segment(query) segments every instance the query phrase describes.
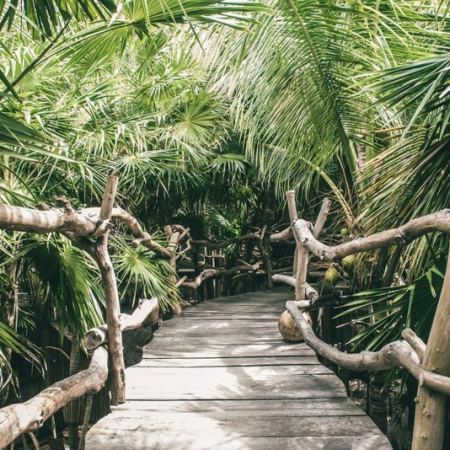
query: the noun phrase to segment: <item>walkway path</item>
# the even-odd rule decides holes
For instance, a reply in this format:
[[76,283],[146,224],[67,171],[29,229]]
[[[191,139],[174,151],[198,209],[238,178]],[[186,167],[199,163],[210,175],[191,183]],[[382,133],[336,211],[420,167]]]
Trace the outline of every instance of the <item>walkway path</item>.
[[113,409],[112,413],[97,423],[87,434],[86,450],[132,450],[136,449],[193,450],[227,449],[264,450],[292,449],[301,450],[387,450],[391,448],[387,440],[370,419],[346,395],[344,386],[334,373],[319,363],[313,351],[303,344],[289,345],[283,342],[277,329],[277,321],[288,295],[285,290],[273,290],[210,300],[186,310],[182,316],[164,323],[144,352],[142,363],[127,369],[127,403]]

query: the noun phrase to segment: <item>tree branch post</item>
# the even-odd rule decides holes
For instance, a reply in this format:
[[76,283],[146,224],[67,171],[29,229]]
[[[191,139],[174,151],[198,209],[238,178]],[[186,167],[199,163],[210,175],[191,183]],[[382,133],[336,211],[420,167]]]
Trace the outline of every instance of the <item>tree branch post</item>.
[[[116,278],[108,250],[108,239],[109,231],[107,228],[98,238],[95,247],[95,258],[101,274],[102,282],[105,294],[106,308],[106,316],[108,339],[108,350],[110,359],[112,388],[111,389],[111,405],[117,405],[125,402],[125,367],[123,355],[122,336],[120,322],[120,304]],[[112,211],[118,183],[118,177],[111,174],[108,178],[100,211],[100,227],[111,219]]]
[[[413,435],[412,450],[441,450],[443,446],[445,429],[446,407],[446,395],[435,391],[423,384],[419,383]],[[423,359],[423,370],[446,377],[450,376],[450,360],[448,356],[450,352],[450,333],[448,323],[450,315],[450,255],[449,253],[444,282]]]
[[[302,300],[306,298],[305,285],[307,274],[308,256],[308,252],[294,233],[294,235],[296,242],[296,250],[294,266],[295,268],[295,277],[296,281],[295,288],[295,300]],[[286,197],[291,224],[294,224],[298,219],[295,197],[295,191],[291,190],[286,192]]]

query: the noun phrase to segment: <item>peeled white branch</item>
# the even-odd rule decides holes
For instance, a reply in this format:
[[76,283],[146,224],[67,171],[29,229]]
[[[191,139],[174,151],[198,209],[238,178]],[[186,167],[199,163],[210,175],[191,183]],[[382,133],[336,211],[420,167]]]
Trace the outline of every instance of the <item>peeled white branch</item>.
[[[105,296],[107,329],[108,341],[108,352],[110,360],[111,384],[111,404],[114,405],[125,402],[125,367],[123,355],[122,336],[119,319],[120,313],[120,304],[116,277],[108,250],[108,237],[109,233],[107,230],[96,240],[95,247],[94,257],[100,272]],[[101,206],[99,216],[102,221],[110,221],[119,178],[113,174],[108,176]]]
[[423,341],[423,340],[418,337],[414,331],[409,328],[403,330],[401,334],[404,339],[408,342],[415,351],[417,354],[421,362],[422,362],[426,351],[426,345]]
[[272,280],[275,282],[285,283],[286,284],[290,286],[295,288],[296,284],[296,278],[292,276],[283,274],[275,274],[272,276]]
[[184,281],[181,285],[181,286],[190,288],[195,289],[199,288],[202,283],[207,279],[212,277],[216,274],[218,270],[216,269],[204,269],[200,274],[195,277],[193,281]]
[[216,278],[225,275],[232,275],[238,272],[244,271],[251,272],[256,272],[261,266],[262,262],[258,262],[252,265],[250,264],[244,263],[241,265],[226,269],[221,268],[219,269],[210,268],[203,271],[192,281],[187,281],[182,284],[183,287],[188,287],[193,289],[197,289],[205,280],[211,278]]
[[[274,274],[271,279],[275,282],[280,282],[285,283],[295,288],[296,284],[296,278],[292,276],[283,274]],[[316,289],[312,287],[309,283],[304,283],[305,293],[305,297],[309,300],[314,302],[319,299],[319,295]]]
[[88,369],[82,371],[74,375],[52,385],[24,403],[13,404],[1,409],[0,410],[0,448],[4,448],[23,433],[40,428],[47,419],[69,402],[86,394],[91,394],[99,391],[104,385],[108,376],[108,353],[104,347],[99,347],[94,352]]
[[293,238],[292,228],[290,226],[285,229],[279,232],[271,234],[269,238],[270,242],[278,242],[287,240]]
[[177,288],[183,285],[183,283],[189,278],[186,275],[176,281],[175,285]]
[[298,308],[301,309],[306,309],[310,308],[313,304],[314,303],[310,300],[299,300],[297,301],[293,301]]
[[5,229],[37,233],[64,232],[70,232],[80,236],[89,236],[94,234],[98,226],[97,221],[93,221],[89,217],[70,208],[53,208],[45,211],[1,204],[0,207],[0,228]]
[[447,395],[450,395],[450,378],[427,370],[421,370],[419,378],[419,386],[426,386],[429,388]]
[[[152,239],[151,235],[148,232],[144,231],[139,222],[134,216],[119,206],[112,208],[111,218],[116,220],[126,225],[129,229],[135,238],[132,244],[136,247],[141,245],[154,252],[164,259],[171,259],[173,255],[171,251]],[[100,208],[93,207],[95,208],[86,208],[81,210],[81,213],[87,216],[94,222],[99,218],[100,212]]]
[[[295,321],[296,325],[302,333],[305,343],[321,356],[341,367],[356,371],[371,371],[386,370],[398,367],[403,367],[417,379],[419,380],[419,384],[426,386],[434,390],[445,394],[450,395],[450,378],[421,368],[420,359],[414,348],[407,341],[395,341],[386,345],[376,352],[365,351],[360,353],[350,354],[340,351],[336,348],[324,342],[317,337],[309,324],[298,309],[303,304],[293,301],[288,301],[285,306],[291,314]],[[408,338],[412,335],[408,330],[406,334]]]
[[[140,304],[131,315],[125,314],[121,314],[119,318],[120,326],[121,331],[133,329],[140,327],[149,316],[152,324],[156,323],[158,319],[159,308],[157,298],[153,298],[151,299],[146,299],[140,300]],[[88,351],[91,351],[103,344],[107,342],[107,328],[106,324],[104,324],[87,331],[83,339],[83,344]]]
[[369,236],[352,240],[335,246],[328,246],[318,241],[311,230],[310,222],[300,219],[295,220],[293,224],[294,232],[304,247],[305,247],[312,253],[323,260],[332,260],[344,257],[351,254],[369,251],[375,249],[391,245],[402,243],[407,243],[429,232],[438,231],[446,233],[450,232],[450,209],[446,209],[441,211],[418,218],[414,219],[400,227],[375,233]]
[[315,222],[313,230],[313,235],[317,238],[319,237],[322,231],[327,219],[331,205],[331,201],[329,198],[325,197],[322,203],[321,208]]

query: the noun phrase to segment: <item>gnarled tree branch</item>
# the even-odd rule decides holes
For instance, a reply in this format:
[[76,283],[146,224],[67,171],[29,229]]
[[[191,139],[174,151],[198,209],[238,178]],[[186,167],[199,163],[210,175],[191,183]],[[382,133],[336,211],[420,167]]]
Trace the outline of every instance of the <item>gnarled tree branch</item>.
[[[121,314],[119,318],[120,326],[121,331],[133,329],[140,327],[149,316],[152,324],[156,323],[158,320],[159,306],[156,298],[150,299],[141,299],[139,305],[131,315],[125,314]],[[83,344],[88,351],[91,351],[107,342],[107,325],[104,324],[87,331],[83,339]]]
[[292,228],[290,226],[281,231],[276,233],[272,233],[270,236],[270,242],[278,242],[287,240],[293,238]]
[[104,347],[99,347],[94,352],[88,369],[82,371],[74,375],[52,385],[24,403],[13,404],[0,410],[0,448],[4,448],[23,433],[37,429],[53,414],[71,401],[86,394],[91,394],[100,390],[104,385],[108,376],[108,353]]
[[344,257],[351,254],[369,251],[375,249],[395,244],[403,243],[407,243],[430,232],[437,231],[448,233],[450,230],[450,209],[444,209],[444,210],[418,218],[414,219],[400,227],[375,233],[369,236],[352,240],[335,246],[328,246],[318,241],[311,230],[311,226],[307,221],[300,219],[295,220],[293,224],[294,232],[297,237],[304,246],[312,253],[323,260],[332,260]]
[[[136,247],[141,245],[154,252],[164,259],[169,259],[173,256],[172,252],[154,240],[148,232],[144,231],[138,220],[131,214],[119,206],[112,208],[111,218],[120,222],[127,226],[135,238],[132,244]],[[92,208],[85,208],[81,210],[81,214],[88,217],[94,222],[99,218],[100,208],[96,207]]]
[[0,228],[5,229],[37,233],[64,232],[71,232],[80,236],[90,236],[94,234],[97,229],[98,225],[97,221],[91,219],[87,216],[81,213],[73,211],[71,208],[53,208],[46,210],[36,210],[22,207],[5,205],[0,205]]
[[[110,359],[111,377],[112,384],[111,389],[111,402],[113,406],[125,402],[125,367],[123,355],[122,337],[119,320],[120,312],[120,304],[116,278],[108,250],[108,237],[109,233],[107,229],[96,241],[94,257],[100,271],[105,297],[108,343],[108,351]],[[112,215],[112,211],[118,183],[118,177],[111,173],[108,177],[100,210],[99,216],[102,223],[108,223]]]
[[418,356],[420,361],[422,362],[426,351],[426,345],[423,341],[423,340],[418,337],[414,331],[409,328],[402,330],[401,336],[409,343],[409,344],[415,351]]
[[287,301],[286,307],[294,319],[303,336],[305,343],[321,356],[341,367],[356,371],[373,371],[386,370],[398,367],[403,367],[417,379],[421,385],[427,386],[439,392],[450,395],[450,378],[423,369],[420,364],[420,358],[411,345],[405,341],[395,341],[386,345],[376,352],[367,351],[359,353],[351,354],[343,352],[319,339],[315,334],[309,324],[304,318],[298,308],[297,302],[291,301]]
[[207,279],[211,278],[215,278],[226,275],[232,275],[238,272],[245,271],[252,272],[256,272],[262,265],[261,261],[256,263],[251,265],[246,263],[241,265],[235,266],[231,268],[227,269],[219,268],[217,269],[213,268],[209,268],[204,270],[192,281],[185,281],[181,286],[195,289],[199,288],[202,283]]
[[[296,278],[292,276],[283,274],[275,274],[271,277],[274,282],[278,282],[285,283],[295,288],[296,284]],[[308,282],[304,283],[305,292],[305,296],[308,300],[315,301],[319,300],[319,295],[316,289],[312,287]]]
[[323,357],[341,367],[356,371],[374,371],[391,369],[400,366],[404,367],[418,379],[420,372],[419,359],[417,355],[407,342],[403,341],[396,341],[387,345],[377,352],[363,352],[354,354],[350,354],[343,352],[319,339],[315,334],[298,309],[297,305],[291,301],[287,301],[286,307],[293,317],[304,338],[306,344]]

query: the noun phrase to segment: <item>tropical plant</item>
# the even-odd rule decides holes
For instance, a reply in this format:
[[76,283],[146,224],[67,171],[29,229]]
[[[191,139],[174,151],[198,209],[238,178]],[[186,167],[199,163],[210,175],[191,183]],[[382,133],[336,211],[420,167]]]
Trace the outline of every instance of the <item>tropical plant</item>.
[[[395,1],[387,0],[344,3],[332,0],[281,0],[270,2],[273,13],[251,25],[253,34],[239,35],[224,29],[213,32],[201,43],[207,53],[198,57],[210,65],[213,76],[211,88],[230,97],[230,114],[246,135],[246,155],[257,166],[261,177],[274,183],[279,193],[296,187],[301,193],[301,201],[307,206],[319,192],[328,192],[337,202],[340,208],[329,231],[337,233],[344,226],[354,235],[371,233],[407,222],[412,218],[439,210],[449,205],[448,111],[448,59],[447,10],[442,3]],[[399,311],[390,294],[373,290],[381,285],[388,260],[399,282],[413,287],[448,249],[448,241],[436,234],[403,248],[358,258],[353,276],[360,288],[370,288],[369,294],[360,293],[368,300],[373,296],[386,307],[385,318]],[[377,319],[376,333],[390,338],[392,322]]]

